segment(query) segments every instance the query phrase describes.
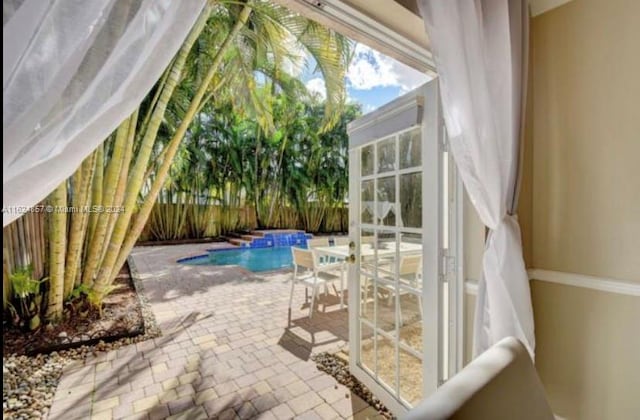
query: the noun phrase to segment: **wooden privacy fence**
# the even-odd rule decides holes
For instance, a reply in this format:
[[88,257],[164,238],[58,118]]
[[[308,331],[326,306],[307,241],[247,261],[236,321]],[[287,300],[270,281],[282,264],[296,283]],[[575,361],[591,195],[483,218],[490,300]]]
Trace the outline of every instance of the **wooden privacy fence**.
[[[190,239],[223,235],[231,231],[245,229],[251,230],[257,227],[255,210],[250,207],[233,208],[211,205],[177,204],[156,204],[139,240]],[[40,279],[47,276],[47,248],[46,213],[27,213],[3,229],[3,308],[5,308],[11,293],[9,275],[19,268],[31,266],[33,270],[33,278]],[[348,207],[326,208],[319,228],[320,232],[328,233],[348,230]],[[299,215],[292,207],[282,206],[278,210],[273,222],[275,228],[304,228]]]
[[249,207],[226,207],[215,205],[208,205],[181,203],[155,203],[151,214],[139,239],[141,241],[206,238],[207,237],[216,237],[231,231],[242,229],[253,229],[257,226],[255,210]]
[[[192,204],[188,203],[156,203],[141,235],[139,241],[192,239],[210,237],[216,237],[240,230],[251,230],[259,228],[254,207],[225,207],[217,205]],[[303,217],[291,206],[277,206],[275,210],[269,228],[286,229],[304,229],[312,233],[327,233],[344,232],[348,230],[348,210],[346,206],[324,208],[312,228],[303,222]],[[308,210],[313,210],[313,206],[309,206]]]
[[36,280],[47,276],[47,257],[45,213],[42,212],[38,213],[33,212],[25,214],[3,229],[3,308],[5,308],[9,298],[11,284],[8,276],[18,268],[25,267],[30,265],[33,270],[33,276]]

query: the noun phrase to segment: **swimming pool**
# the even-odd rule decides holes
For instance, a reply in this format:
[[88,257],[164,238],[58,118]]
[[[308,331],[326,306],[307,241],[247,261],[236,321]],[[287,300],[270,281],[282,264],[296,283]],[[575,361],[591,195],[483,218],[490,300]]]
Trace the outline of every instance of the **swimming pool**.
[[290,246],[283,246],[279,247],[218,250],[212,250],[206,255],[178,260],[178,262],[190,265],[238,265],[253,272],[260,272],[277,270],[292,267],[292,255]]

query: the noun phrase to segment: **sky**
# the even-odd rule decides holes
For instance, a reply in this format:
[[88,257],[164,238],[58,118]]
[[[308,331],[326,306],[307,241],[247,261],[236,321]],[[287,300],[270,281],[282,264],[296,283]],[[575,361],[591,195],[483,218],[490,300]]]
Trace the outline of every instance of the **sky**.
[[[354,57],[347,71],[346,80],[348,101],[362,104],[363,113],[370,112],[428,81],[428,76],[362,44],[356,44]],[[301,75],[308,89],[322,97],[324,96],[324,81],[321,75],[313,72],[313,66],[308,65]]]

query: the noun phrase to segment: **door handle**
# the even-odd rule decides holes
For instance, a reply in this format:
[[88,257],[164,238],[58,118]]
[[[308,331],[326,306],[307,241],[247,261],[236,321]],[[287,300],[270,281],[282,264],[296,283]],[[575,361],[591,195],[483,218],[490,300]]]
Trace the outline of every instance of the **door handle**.
[[347,262],[351,264],[355,264],[356,260],[356,258],[354,254],[350,254],[347,258]]
[[349,250],[354,251],[356,247],[355,243],[354,241],[350,241],[348,246],[349,248]]

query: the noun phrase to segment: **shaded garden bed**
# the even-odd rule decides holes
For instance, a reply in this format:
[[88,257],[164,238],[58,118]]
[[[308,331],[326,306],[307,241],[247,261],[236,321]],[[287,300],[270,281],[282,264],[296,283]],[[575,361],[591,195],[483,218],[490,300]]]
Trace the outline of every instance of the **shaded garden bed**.
[[34,332],[25,332],[14,327],[7,323],[3,323],[3,355],[34,355],[75,348],[85,345],[94,345],[101,341],[110,342],[125,338],[134,337],[145,333],[145,327],[140,300],[127,263],[114,281],[115,290],[105,298],[103,312],[101,318],[97,312],[92,311],[83,316],[73,311],[69,304],[65,310],[65,320],[54,326],[44,326]]

